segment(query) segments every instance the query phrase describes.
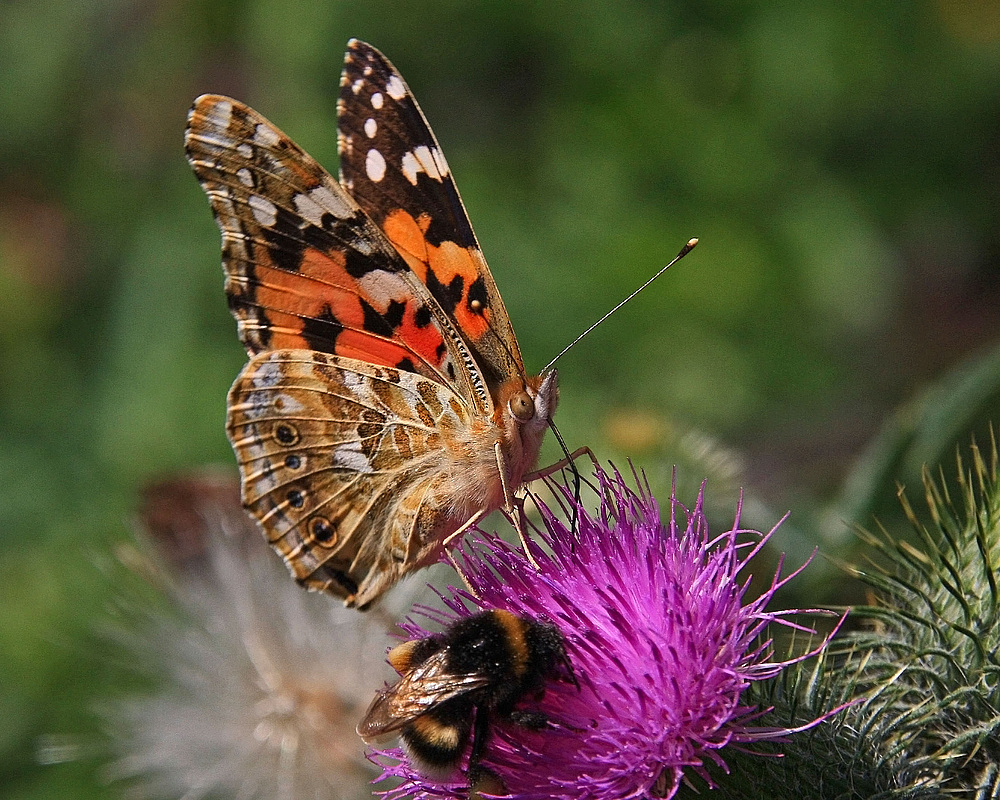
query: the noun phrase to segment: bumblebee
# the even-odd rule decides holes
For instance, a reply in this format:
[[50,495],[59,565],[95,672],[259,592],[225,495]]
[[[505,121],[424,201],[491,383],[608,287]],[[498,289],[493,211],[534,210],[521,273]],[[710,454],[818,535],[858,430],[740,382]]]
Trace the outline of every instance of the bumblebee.
[[468,776],[473,792],[503,793],[499,780],[479,764],[485,749],[491,719],[502,719],[534,729],[545,728],[549,719],[541,712],[514,709],[517,703],[531,691],[541,695],[546,679],[556,676],[557,666],[563,665],[570,680],[578,686],[559,631],[555,626],[502,610],[487,610],[459,620],[441,634],[402,643],[389,651],[388,662],[402,677],[396,684],[377,694],[356,730],[367,743],[397,732],[415,766],[430,777],[447,778],[458,766],[472,737]]

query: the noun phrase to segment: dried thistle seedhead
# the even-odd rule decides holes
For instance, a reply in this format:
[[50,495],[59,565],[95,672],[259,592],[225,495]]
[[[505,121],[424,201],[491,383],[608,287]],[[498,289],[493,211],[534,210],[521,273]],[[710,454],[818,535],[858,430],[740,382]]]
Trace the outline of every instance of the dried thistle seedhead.
[[384,640],[395,601],[409,607],[413,593],[389,603],[384,614],[365,615],[297,587],[241,506],[235,478],[214,474],[185,476],[148,487],[139,523],[157,553],[135,560],[167,595],[131,599],[130,622],[115,633],[127,656],[155,688],[106,704],[105,716],[118,756],[109,769],[110,777],[130,780],[147,797],[194,798],[210,796],[292,800],[370,797],[374,771],[354,730],[372,692],[392,673],[384,663]]

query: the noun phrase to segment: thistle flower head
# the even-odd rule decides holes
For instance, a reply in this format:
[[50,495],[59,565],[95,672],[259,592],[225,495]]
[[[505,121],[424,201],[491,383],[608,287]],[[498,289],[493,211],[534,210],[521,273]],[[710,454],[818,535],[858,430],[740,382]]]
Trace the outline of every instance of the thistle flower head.
[[[510,721],[495,724],[482,765],[501,780],[511,796],[519,798],[606,798],[673,797],[684,777],[697,774],[712,786],[708,765],[725,766],[720,750],[729,743],[747,743],[786,736],[789,730],[754,726],[762,712],[740,701],[750,683],[777,675],[790,661],[775,661],[764,629],[773,622],[798,628],[785,613],[765,610],[776,589],[789,579],[776,575],[765,593],[747,602],[747,565],[771,535],[739,529],[739,511],[733,528],[714,538],[709,535],[700,491],[694,509],[686,509],[672,496],[664,519],[647,487],[633,492],[618,473],[597,473],[603,501],[593,516],[564,488],[559,496],[560,514],[539,502],[542,544],[529,542],[530,557],[497,536],[480,534],[466,547],[464,572],[476,596],[458,590],[445,599],[447,613],[422,612],[441,623],[472,613],[467,607],[498,608],[554,623],[561,632],[579,687],[568,681],[549,681],[543,698],[529,707],[544,713],[550,722],[543,730],[529,730]],[[448,784],[430,780],[412,768],[398,750],[378,754],[386,774],[404,778],[401,786],[385,793],[390,800],[411,796],[422,798],[466,796],[467,784],[460,774]],[[412,619],[405,628],[414,637],[428,635]]]

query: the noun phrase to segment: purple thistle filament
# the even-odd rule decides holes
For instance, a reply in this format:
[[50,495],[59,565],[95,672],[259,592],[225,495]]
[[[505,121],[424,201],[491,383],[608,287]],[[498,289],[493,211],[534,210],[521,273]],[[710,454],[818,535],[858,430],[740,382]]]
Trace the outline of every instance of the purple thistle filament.
[[[671,496],[667,520],[648,490],[632,491],[619,473],[597,472],[603,499],[598,514],[590,514],[563,488],[560,514],[539,503],[543,526],[537,533],[546,546],[529,543],[534,567],[522,550],[494,535],[480,534],[466,551],[464,571],[478,599],[459,591],[445,601],[451,613],[425,612],[442,623],[483,608],[497,608],[553,622],[562,632],[579,687],[568,680],[550,680],[542,700],[526,699],[521,705],[545,712],[552,724],[538,731],[501,721],[494,724],[483,764],[501,779],[513,798],[614,799],[673,796],[687,770],[713,784],[705,768],[710,762],[726,767],[719,750],[731,742],[745,743],[788,735],[788,730],[752,726],[760,710],[741,704],[741,695],[751,682],[775,676],[790,662],[774,661],[765,629],[771,622],[802,629],[786,617],[797,612],[765,612],[775,590],[791,578],[777,574],[765,593],[743,605],[748,577],[740,574],[771,535],[739,530],[739,509],[732,530],[711,539],[703,510],[703,488],[690,511]],[[405,780],[386,797],[465,797],[469,789],[460,773],[449,783],[432,782],[404,762],[394,764],[382,758],[386,773]],[[404,628],[415,638],[428,633],[412,622]],[[395,759],[403,757],[398,750],[380,754]],[[565,519],[576,519],[574,532]]]

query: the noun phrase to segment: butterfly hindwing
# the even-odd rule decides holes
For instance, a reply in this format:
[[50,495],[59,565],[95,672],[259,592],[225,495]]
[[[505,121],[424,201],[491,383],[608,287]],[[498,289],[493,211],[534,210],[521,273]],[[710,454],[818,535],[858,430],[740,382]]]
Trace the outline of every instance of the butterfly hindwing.
[[423,282],[468,343],[491,391],[511,377],[524,376],[522,359],[507,312],[479,246],[445,158],[416,101],[397,70],[382,54],[368,44],[353,39],[348,45],[338,107],[339,144],[341,181],[359,204],[376,223]]
[[424,562],[439,543],[433,534],[445,510],[438,504],[449,454],[445,440],[471,425],[466,407],[440,384],[404,371],[340,358],[315,351],[283,350],[263,352],[252,358],[231,389],[228,407],[228,429],[243,476],[243,501],[261,522],[271,544],[280,552],[299,581],[311,588],[328,591],[363,607],[406,571]]

